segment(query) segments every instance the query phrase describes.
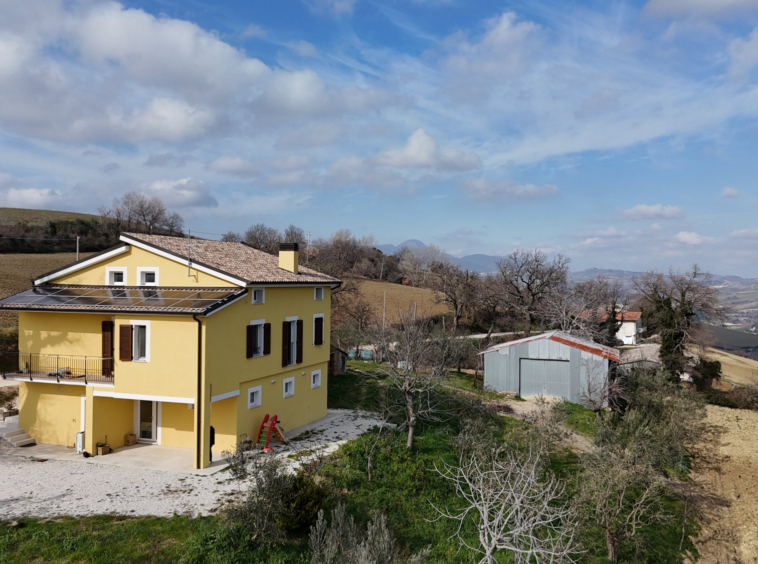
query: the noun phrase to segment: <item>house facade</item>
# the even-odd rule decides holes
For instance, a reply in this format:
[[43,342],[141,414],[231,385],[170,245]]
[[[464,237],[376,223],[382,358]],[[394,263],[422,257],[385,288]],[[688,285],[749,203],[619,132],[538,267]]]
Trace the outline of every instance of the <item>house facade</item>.
[[195,469],[209,466],[211,425],[215,432],[214,452],[232,448],[247,435],[254,439],[265,414],[277,415],[286,431],[326,416],[331,292],[341,281],[300,266],[297,244],[282,244],[278,258],[237,243],[126,233],[118,246],[34,279],[32,289],[0,301],[0,308],[19,312],[19,353],[4,354],[0,366],[3,378],[19,380],[19,426],[40,443],[73,446],[77,433],[84,432],[84,450],[95,455],[97,444],[108,442],[113,449],[124,445],[125,436],[134,432],[140,442],[192,449]]

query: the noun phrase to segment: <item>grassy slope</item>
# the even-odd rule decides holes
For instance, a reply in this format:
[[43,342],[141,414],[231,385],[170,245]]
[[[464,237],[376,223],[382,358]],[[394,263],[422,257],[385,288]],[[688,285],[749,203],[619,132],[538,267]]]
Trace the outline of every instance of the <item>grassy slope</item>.
[[84,220],[97,219],[98,216],[87,214],[65,211],[43,210],[16,208],[6,208],[0,207],[0,225],[12,225],[22,221],[26,221],[32,225],[42,225],[50,221],[57,221],[81,219]]
[[[31,288],[30,279],[70,263],[76,260],[76,253],[56,253],[54,254],[0,254],[0,299]],[[15,328],[17,324],[17,313],[2,311],[0,315],[0,330]],[[81,253],[79,257],[89,256],[90,253]]]
[[753,382],[752,378],[758,379],[758,361],[753,360],[725,352],[725,351],[709,348],[706,356],[708,360],[721,362],[722,368],[722,373],[726,379],[739,384],[749,384],[758,382]]
[[400,312],[409,312],[416,303],[418,316],[431,316],[446,313],[450,309],[443,304],[437,303],[434,292],[428,289],[406,286],[373,280],[361,280],[361,293],[368,302],[374,306],[379,318],[382,314],[384,293],[387,292],[386,311],[387,319],[390,323],[397,320]]

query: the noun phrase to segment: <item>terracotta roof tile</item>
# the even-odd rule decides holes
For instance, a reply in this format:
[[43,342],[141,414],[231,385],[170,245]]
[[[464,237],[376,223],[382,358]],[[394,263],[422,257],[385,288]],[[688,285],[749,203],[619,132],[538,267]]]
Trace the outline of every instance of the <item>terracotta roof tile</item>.
[[[278,257],[252,248],[240,243],[224,242],[192,238],[191,243],[191,260],[195,263],[218,270],[248,283],[290,283],[313,284],[341,284],[340,280],[300,265],[298,275],[279,267]],[[122,240],[127,243],[131,240],[137,241],[173,254],[185,260],[188,258],[187,238],[135,233],[122,233]]]

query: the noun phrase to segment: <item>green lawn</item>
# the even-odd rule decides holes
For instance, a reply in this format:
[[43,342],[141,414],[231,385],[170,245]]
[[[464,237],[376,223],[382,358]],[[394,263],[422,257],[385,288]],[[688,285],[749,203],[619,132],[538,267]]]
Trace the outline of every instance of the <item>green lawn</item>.
[[570,410],[565,421],[567,426],[576,432],[589,438],[593,438],[597,429],[596,413],[580,405],[566,402]]

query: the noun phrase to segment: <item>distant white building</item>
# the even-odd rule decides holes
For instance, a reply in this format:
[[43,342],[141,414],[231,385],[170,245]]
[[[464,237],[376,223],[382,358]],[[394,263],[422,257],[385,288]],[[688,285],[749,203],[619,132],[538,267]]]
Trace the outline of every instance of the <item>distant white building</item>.
[[[642,331],[641,320],[641,312],[633,312],[625,311],[616,313],[616,320],[622,322],[616,334],[616,339],[627,345],[639,345],[640,335]],[[599,312],[597,315],[598,322],[605,323],[608,315],[604,312]],[[590,313],[584,312],[581,317],[587,317]]]

